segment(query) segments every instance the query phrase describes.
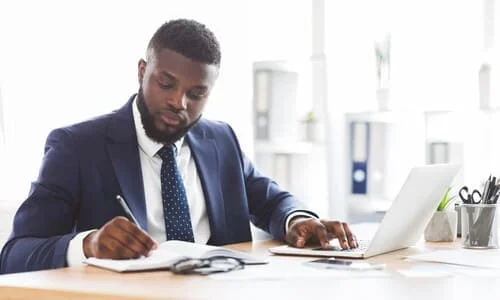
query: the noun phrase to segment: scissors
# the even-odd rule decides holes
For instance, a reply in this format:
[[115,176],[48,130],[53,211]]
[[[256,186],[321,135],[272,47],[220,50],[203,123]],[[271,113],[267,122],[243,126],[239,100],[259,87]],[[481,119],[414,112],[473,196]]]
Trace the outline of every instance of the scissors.
[[476,189],[472,190],[471,194],[470,192],[469,194],[469,190],[467,186],[463,186],[459,191],[459,195],[464,204],[478,204],[481,202],[482,196],[480,192]]

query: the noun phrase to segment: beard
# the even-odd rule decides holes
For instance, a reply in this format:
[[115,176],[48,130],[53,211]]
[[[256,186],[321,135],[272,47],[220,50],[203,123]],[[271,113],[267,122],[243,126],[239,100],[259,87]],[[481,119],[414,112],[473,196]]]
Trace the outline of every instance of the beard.
[[141,117],[142,124],[144,129],[147,136],[153,140],[159,143],[167,145],[173,144],[183,137],[198,121],[201,117],[201,115],[193,122],[173,133],[165,132],[160,130],[156,127],[154,117],[150,112],[146,104],[145,104],[143,91],[141,86],[138,92],[137,99],[137,104]]

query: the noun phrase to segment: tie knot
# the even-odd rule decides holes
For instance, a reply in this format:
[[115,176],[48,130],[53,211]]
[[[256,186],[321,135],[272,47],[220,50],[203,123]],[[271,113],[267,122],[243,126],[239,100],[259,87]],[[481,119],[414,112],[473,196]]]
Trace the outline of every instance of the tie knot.
[[164,161],[167,160],[175,158],[175,146],[173,145],[166,145],[162,147],[157,153]]

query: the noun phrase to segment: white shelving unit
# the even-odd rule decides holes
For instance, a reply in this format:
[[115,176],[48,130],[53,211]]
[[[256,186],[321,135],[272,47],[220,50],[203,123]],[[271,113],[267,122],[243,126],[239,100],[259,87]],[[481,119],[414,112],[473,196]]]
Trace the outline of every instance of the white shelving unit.
[[[338,212],[342,220],[345,200],[338,197],[339,192],[335,190],[339,185],[334,183],[332,166],[339,157],[331,154],[332,150],[328,137],[327,95],[325,43],[325,0],[314,0],[309,2],[286,3],[287,9],[286,13],[280,14],[279,27],[276,26],[275,12],[269,15],[264,11],[258,12],[259,21],[257,25],[259,29],[258,42],[252,44],[252,51],[257,53],[254,57],[254,70],[273,70],[279,72],[294,72],[299,74],[300,85],[295,103],[283,97],[274,98],[285,107],[274,111],[275,115],[265,113],[268,106],[260,106],[261,110],[256,113],[254,119],[254,162],[263,173],[272,177],[309,207],[323,217],[336,217],[330,212]],[[311,142],[302,138],[300,121],[311,110],[321,122],[322,131],[319,138]],[[279,125],[267,137],[264,131],[259,131],[260,127],[270,123],[265,121],[265,117]],[[283,90],[289,92],[295,85],[285,84]],[[269,48],[270,42],[276,42],[276,35],[280,39],[279,43]],[[263,75],[258,79],[254,78],[254,83],[267,76]],[[254,87],[254,96],[261,93]],[[289,35],[283,28],[291,29]],[[291,126],[286,125],[282,124],[291,121]],[[295,107],[295,111],[290,111],[290,107]],[[297,45],[297,40],[303,41]]]
[[[498,176],[500,172],[500,156],[497,151],[500,147],[500,139],[496,137],[496,128],[500,128],[500,110],[471,109],[458,111],[384,112],[371,112],[349,113],[345,114],[346,130],[345,146],[347,150],[345,160],[345,178],[352,178],[351,169],[351,135],[349,123],[354,122],[366,122],[379,129],[385,137],[370,141],[370,151],[375,149],[376,157],[368,157],[368,192],[364,195],[351,194],[351,179],[346,182],[346,197],[348,201],[349,215],[374,213],[387,210],[411,167],[423,164],[445,162],[463,165],[463,170],[455,179],[453,186],[457,189],[464,184],[480,187],[483,181],[490,173]],[[374,167],[383,169],[377,175],[372,165],[373,161],[385,162]],[[431,150],[432,145],[442,147],[437,154],[432,155]],[[374,181],[378,181],[384,187],[377,187]],[[373,194],[373,190],[385,192]]]
[[259,153],[280,154],[288,154],[292,155],[297,154],[311,154],[315,147],[320,147],[323,145],[318,143],[305,142],[301,141],[293,142],[282,142],[260,141],[255,141],[255,152]]
[[[289,191],[313,210],[322,212],[326,214],[328,210],[326,169],[324,161],[326,149],[319,132],[318,141],[306,141],[302,119],[312,108],[312,99],[311,76],[312,62],[308,60],[295,60],[293,61],[267,61],[255,62],[253,66],[254,74],[254,127],[255,137],[254,142],[255,164],[260,171],[275,180],[280,186]],[[319,174],[319,176],[311,176],[311,174]]]
[[[405,112],[361,112],[359,113],[349,113],[345,114],[346,130],[344,144],[346,148],[345,157],[345,162],[346,194],[348,206],[348,215],[355,221],[356,216],[383,213],[389,208],[410,169],[416,165],[425,164],[425,118],[423,113]],[[354,194],[352,186],[353,180],[353,151],[360,151],[356,148],[359,144],[351,127],[351,123],[359,123],[368,124],[368,136],[366,140],[366,162],[367,166],[366,181],[366,194]]]

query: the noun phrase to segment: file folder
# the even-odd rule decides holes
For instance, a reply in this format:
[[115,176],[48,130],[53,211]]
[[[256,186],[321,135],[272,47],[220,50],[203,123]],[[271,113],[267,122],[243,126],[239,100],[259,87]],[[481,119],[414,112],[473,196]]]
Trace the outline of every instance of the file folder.
[[255,135],[257,140],[268,140],[270,137],[269,128],[270,122],[269,118],[270,102],[270,86],[271,76],[270,71],[256,71],[254,77],[254,92],[254,112]]
[[350,138],[351,144],[351,163],[352,161],[351,178],[352,194],[366,194],[367,192],[368,170],[367,170],[369,154],[368,152],[369,142],[369,122],[351,122]]
[[430,153],[429,162],[431,164],[445,163],[449,163],[450,162],[449,157],[449,143],[445,142],[431,142],[429,145],[430,149]]

